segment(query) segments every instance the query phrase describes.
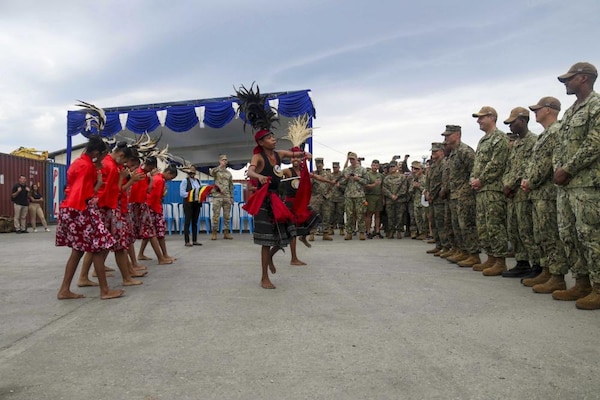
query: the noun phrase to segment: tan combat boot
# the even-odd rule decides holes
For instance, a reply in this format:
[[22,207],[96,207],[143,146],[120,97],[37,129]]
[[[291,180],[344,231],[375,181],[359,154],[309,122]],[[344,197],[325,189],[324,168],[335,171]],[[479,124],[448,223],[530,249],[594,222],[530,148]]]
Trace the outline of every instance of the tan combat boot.
[[359,240],[366,240],[366,237],[364,232],[360,232],[359,235]]
[[343,226],[341,229],[340,227],[339,234],[340,236],[344,236],[345,234]]
[[442,249],[440,249],[436,247],[432,249],[426,251],[427,254],[433,254],[438,252]]
[[334,240],[333,239],[333,237],[328,233],[324,233],[323,236],[323,240],[330,241]]
[[452,256],[448,257],[447,256],[447,260],[453,263],[457,263],[466,259],[469,258],[470,254],[462,250],[457,250]]
[[211,235],[211,240],[217,240],[217,232],[215,231],[213,231]]
[[576,307],[580,309],[591,310],[595,310],[600,309],[600,284],[594,283],[591,293],[585,297],[577,300],[576,303]]
[[479,255],[480,254],[470,254],[468,258],[465,259],[458,262],[457,265],[460,267],[468,267],[470,268],[477,264],[480,264],[481,262]]
[[458,250],[453,248],[451,248],[447,250],[440,253],[440,258],[442,258],[446,259],[449,257],[451,257],[457,255]]
[[532,290],[537,293],[548,294],[552,293],[557,290],[561,290],[561,291],[566,289],[566,284],[564,279],[564,275],[560,274],[558,275],[551,275],[550,278],[543,283],[536,284],[532,286]]
[[447,248],[442,247],[442,248],[437,251],[433,253],[432,254],[437,257],[440,257],[440,254],[443,254],[441,253],[446,252],[450,250]]
[[523,285],[527,287],[532,287],[539,284],[542,284],[548,281],[551,277],[552,276],[549,271],[549,268],[545,267],[544,266],[541,273],[535,277],[534,278],[524,279],[522,282]]
[[570,301],[574,301],[583,298],[587,296],[592,292],[592,288],[589,280],[589,276],[586,275],[576,278],[576,283],[572,288],[565,290],[558,290],[553,292],[552,296],[555,300]]
[[333,235],[334,233],[333,228],[329,228],[327,232],[328,235]]
[[496,262],[496,258],[492,255],[488,255],[487,258],[486,262],[473,265],[472,269],[475,271],[481,272],[482,271],[493,266]]
[[233,239],[233,237],[231,235],[229,230],[224,230],[224,239]]
[[314,241],[314,235],[315,234],[311,233],[308,238],[308,241]]
[[396,236],[398,240],[399,239],[402,239],[403,237],[403,236],[402,232],[398,231]]
[[352,240],[352,233],[347,233],[345,236],[344,240]]
[[416,239],[418,240],[422,240],[426,239],[426,234],[421,234],[419,235],[418,235]]
[[485,276],[498,276],[502,274],[505,270],[506,272],[507,268],[504,257],[496,257],[496,260],[493,266],[485,269],[481,272]]

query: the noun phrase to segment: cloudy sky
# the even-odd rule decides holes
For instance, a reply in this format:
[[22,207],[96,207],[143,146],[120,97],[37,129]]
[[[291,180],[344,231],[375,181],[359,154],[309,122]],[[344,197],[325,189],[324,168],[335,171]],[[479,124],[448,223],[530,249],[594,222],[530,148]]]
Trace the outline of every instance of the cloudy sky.
[[[410,154],[414,160],[428,153],[431,141],[440,141],[445,124],[463,125],[463,140],[474,148],[481,135],[471,114],[484,105],[494,105],[503,121],[513,107],[531,105],[547,94],[560,98],[564,110],[574,101],[555,78],[577,61],[589,61],[600,67],[600,0],[585,0],[425,1],[349,0],[256,0],[194,1],[88,0],[43,2],[26,0],[0,0],[0,51],[4,60],[0,66],[0,152],[8,153],[20,146],[52,151],[66,148],[66,115],[78,98],[105,107],[230,96],[235,86],[257,82],[263,92],[310,89],[317,112],[314,154],[325,158],[326,166],[332,161],[343,161],[348,150],[368,159],[389,160],[393,154]],[[542,129],[532,120],[530,129],[538,134]]]

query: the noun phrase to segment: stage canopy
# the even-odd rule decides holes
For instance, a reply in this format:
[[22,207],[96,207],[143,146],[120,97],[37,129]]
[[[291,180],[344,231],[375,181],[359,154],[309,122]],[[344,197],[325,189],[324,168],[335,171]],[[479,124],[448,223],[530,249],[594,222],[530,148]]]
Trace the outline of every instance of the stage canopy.
[[[146,132],[153,138],[161,137],[158,148],[169,145],[169,153],[182,158],[199,167],[217,165],[219,154],[227,154],[231,166],[236,169],[243,168],[250,160],[255,143],[251,126],[247,124],[245,132],[243,119],[235,117],[239,102],[235,96],[228,97],[108,108],[104,108],[108,120],[101,135],[119,140],[133,141]],[[267,93],[269,104],[277,110],[281,124],[275,124],[274,133],[278,139],[286,135],[289,121],[294,117],[308,114],[310,127],[316,113],[310,95],[310,90]],[[80,110],[68,111],[67,120],[67,166],[71,161],[72,137],[84,133],[86,113]],[[291,147],[290,141],[281,141],[278,145],[279,150]],[[307,141],[308,151],[312,152],[312,140]]]

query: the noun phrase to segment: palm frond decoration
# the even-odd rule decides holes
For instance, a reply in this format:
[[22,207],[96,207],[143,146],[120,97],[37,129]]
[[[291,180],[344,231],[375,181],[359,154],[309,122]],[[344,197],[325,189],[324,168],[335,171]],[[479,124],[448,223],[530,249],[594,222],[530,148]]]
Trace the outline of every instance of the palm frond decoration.
[[87,130],[88,126],[94,127],[99,133],[104,129],[106,122],[106,115],[103,109],[96,106],[90,103],[85,102],[81,100],[76,100],[80,103],[74,105],[83,109],[81,111],[86,111],[86,125],[82,127],[82,130]]
[[304,114],[304,115],[293,118],[289,123],[288,128],[288,134],[281,138],[289,140],[292,143],[293,147],[300,147],[307,139],[311,137],[312,133],[312,128],[308,127],[309,118],[308,114]]

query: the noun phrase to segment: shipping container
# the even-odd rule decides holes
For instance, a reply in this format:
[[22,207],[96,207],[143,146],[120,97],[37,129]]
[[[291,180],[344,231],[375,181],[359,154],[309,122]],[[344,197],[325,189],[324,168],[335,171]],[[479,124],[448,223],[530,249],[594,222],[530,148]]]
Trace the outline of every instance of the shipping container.
[[[2,153],[0,153],[0,215],[5,216],[14,217],[14,208],[11,195],[13,186],[18,183],[19,176],[24,175],[27,179],[27,183],[30,187],[33,184],[38,185],[41,191],[45,191],[47,187],[46,162]],[[44,211],[47,216],[47,201],[45,201]],[[42,192],[46,200],[48,198],[47,193]],[[26,222],[30,223],[29,215]]]

